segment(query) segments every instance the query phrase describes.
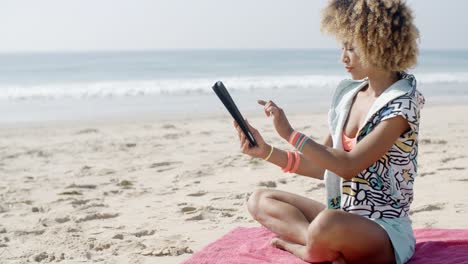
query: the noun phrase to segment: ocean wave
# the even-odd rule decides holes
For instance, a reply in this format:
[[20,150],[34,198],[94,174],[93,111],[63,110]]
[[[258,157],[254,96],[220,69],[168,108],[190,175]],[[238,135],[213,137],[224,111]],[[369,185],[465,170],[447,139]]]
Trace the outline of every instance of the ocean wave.
[[72,98],[76,98],[80,99],[102,97],[118,97],[135,96],[158,95],[173,95],[198,94],[213,93],[211,88],[216,81],[221,80],[229,90],[279,89],[298,88],[314,88],[333,87],[345,76],[317,76],[283,76],[279,77],[273,76],[237,77],[218,78],[208,79],[177,79],[155,80],[121,81],[108,81],[73,83],[62,83],[30,85],[0,85],[0,99],[25,99],[44,98],[49,99]]
[[[345,75],[305,75],[297,76],[292,75],[288,76],[262,76],[240,77],[219,77],[211,79],[204,78],[194,79],[172,79],[150,80],[124,81],[110,81],[62,83],[41,84],[31,85],[0,84],[0,99],[14,100],[35,99],[49,99],[72,98],[82,99],[91,98],[105,98],[135,96],[160,95],[171,95],[204,94],[212,92],[211,88],[214,83],[219,80],[223,81],[228,90],[239,90],[250,91],[260,89],[300,89],[302,88],[320,91],[320,89],[333,89],[341,80],[349,77]],[[423,74],[415,74],[419,84],[468,83],[468,73],[425,73]]]

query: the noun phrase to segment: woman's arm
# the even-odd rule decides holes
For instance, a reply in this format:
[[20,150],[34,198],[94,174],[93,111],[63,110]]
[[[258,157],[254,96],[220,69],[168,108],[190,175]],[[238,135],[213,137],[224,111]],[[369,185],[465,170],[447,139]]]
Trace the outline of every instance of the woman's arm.
[[383,121],[374,128],[374,130],[361,141],[349,152],[342,150],[334,149],[328,146],[319,144],[312,140],[308,140],[302,150],[304,157],[312,161],[317,166],[324,168],[333,172],[345,179],[348,180],[356,176],[362,171],[380,159],[391,147],[400,136],[402,134],[409,129],[409,125],[406,119],[400,116],[397,116]]
[[[297,170],[295,173],[301,175],[310,177],[318,179],[323,179],[324,174],[325,170],[324,168],[319,166],[313,161],[308,159],[301,153],[301,161]],[[287,152],[283,150],[277,149],[275,148],[271,156],[268,160],[269,162],[274,164],[282,168],[286,167],[287,159]],[[324,140],[324,146],[332,148],[332,139],[329,133]]]
[[[356,176],[362,171],[374,163],[384,155],[401,135],[410,128],[407,120],[400,115],[386,119],[378,124],[369,135],[368,135],[361,141],[349,152],[332,148],[330,144],[319,144],[312,140],[306,141],[302,151],[303,160],[309,160],[296,171],[300,174],[320,179],[323,179],[323,170],[326,169],[333,172],[343,178],[348,180]],[[249,144],[238,125],[234,122],[236,128],[240,139],[242,152],[253,157],[257,157],[266,158],[271,148],[268,144],[266,144],[258,131],[247,122],[248,126],[259,145],[258,147],[250,147]],[[279,135],[283,138],[287,140],[293,130],[284,114],[283,110],[279,108],[271,101],[265,105],[267,113],[274,116],[275,127]],[[286,167],[287,159],[287,155],[285,151],[275,150],[269,160],[282,168]],[[332,139],[327,139],[330,143]]]

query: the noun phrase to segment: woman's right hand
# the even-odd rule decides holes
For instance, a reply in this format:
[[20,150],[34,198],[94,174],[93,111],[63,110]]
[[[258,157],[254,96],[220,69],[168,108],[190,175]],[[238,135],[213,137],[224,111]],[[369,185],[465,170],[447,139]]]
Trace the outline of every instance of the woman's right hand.
[[236,121],[234,121],[234,127],[236,128],[240,142],[240,145],[242,153],[246,154],[252,157],[260,158],[264,159],[268,154],[270,150],[271,146],[265,143],[264,139],[263,139],[258,130],[251,126],[247,120],[245,120],[248,127],[258,146],[251,146],[249,141]]
[[276,105],[273,101],[269,101],[267,102],[263,100],[259,100],[257,101],[260,105],[264,106],[264,110],[267,117],[272,116],[273,116],[273,121],[275,128],[277,132],[283,139],[288,140],[290,136],[294,130],[290,124],[283,110],[283,109]]

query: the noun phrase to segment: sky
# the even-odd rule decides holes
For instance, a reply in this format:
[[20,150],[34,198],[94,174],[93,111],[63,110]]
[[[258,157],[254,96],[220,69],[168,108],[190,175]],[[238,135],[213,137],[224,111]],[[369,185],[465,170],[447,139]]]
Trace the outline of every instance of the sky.
[[[327,0],[91,0],[0,0],[0,53],[40,51],[145,50],[168,49],[288,49],[328,48],[333,49],[338,46],[333,37],[323,35],[319,30],[320,12]],[[421,34],[420,49],[468,49],[468,17],[465,12],[468,8],[468,0],[407,0],[414,11],[415,23]]]

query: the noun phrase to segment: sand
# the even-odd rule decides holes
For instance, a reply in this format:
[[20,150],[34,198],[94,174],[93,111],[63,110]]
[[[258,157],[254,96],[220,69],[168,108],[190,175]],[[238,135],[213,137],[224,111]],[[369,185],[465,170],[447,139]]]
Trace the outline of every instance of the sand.
[[[174,119],[151,117],[128,120],[105,120],[95,121],[34,123],[0,126],[0,263],[52,262],[75,263],[180,263],[192,254],[237,226],[259,226],[247,213],[246,199],[257,188],[274,188],[296,193],[324,201],[324,186],[322,181],[292,174],[285,174],[276,166],[241,154],[230,116],[224,114]],[[415,196],[411,216],[415,228],[431,227],[440,228],[468,228],[468,123],[468,106],[458,105],[426,106],[422,112],[419,159],[419,174],[415,182]],[[326,113],[289,113],[289,119],[295,128],[320,140],[327,134]],[[260,114],[249,117],[250,122],[260,130],[267,141],[281,148],[292,149],[274,133],[271,120]]]

